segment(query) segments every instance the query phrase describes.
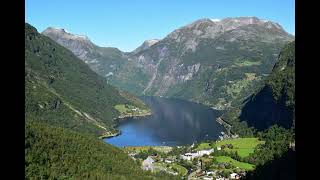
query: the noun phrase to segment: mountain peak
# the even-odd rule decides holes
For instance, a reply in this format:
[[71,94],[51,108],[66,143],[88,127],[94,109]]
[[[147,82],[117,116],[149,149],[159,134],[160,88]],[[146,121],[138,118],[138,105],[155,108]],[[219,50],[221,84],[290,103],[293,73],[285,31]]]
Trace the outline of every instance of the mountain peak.
[[72,51],[73,53],[81,59],[87,59],[87,57],[89,53],[94,51],[95,46],[86,35],[78,35],[69,33],[68,31],[62,28],[60,28],[48,27],[48,28],[44,30],[41,34],[45,35],[46,36]]
[[283,30],[283,29],[278,23],[270,21],[271,20],[259,19],[258,17],[252,16],[249,16],[245,17],[229,17],[221,19],[215,18],[205,18],[199,19],[183,27],[197,27],[201,24],[207,23],[208,25],[212,26],[221,25],[225,30],[229,30],[237,28],[241,26],[253,24],[260,25],[273,25],[273,27],[279,29]]
[[[199,19],[187,25],[177,29],[168,35],[165,39],[173,39],[179,42],[184,40],[191,39],[195,39],[200,37],[205,38],[214,38],[218,35],[225,32],[238,29],[247,26],[251,26],[250,29],[261,29],[270,30],[277,33],[282,35],[287,36],[288,34],[278,23],[270,21],[271,20],[260,19],[254,16],[248,16],[246,17],[229,17],[221,19],[213,18],[205,18]],[[243,29],[238,32],[241,33],[244,31]],[[250,31],[247,27],[246,29]]]
[[213,22],[220,22],[222,20],[220,19],[214,18],[216,19],[209,19]]
[[143,42],[145,43],[150,46],[151,46],[156,43],[160,41],[159,39],[149,39],[151,40],[147,40]]
[[66,29],[62,28],[59,28],[49,27],[43,31],[42,34],[47,35],[60,35],[58,36],[63,37],[67,39],[79,40],[86,41],[90,41],[90,39],[85,35],[81,35],[73,34],[69,33]]
[[131,51],[135,54],[144,50],[150,47],[160,41],[159,39],[151,39],[149,40],[145,40],[142,45],[141,45],[133,51]]

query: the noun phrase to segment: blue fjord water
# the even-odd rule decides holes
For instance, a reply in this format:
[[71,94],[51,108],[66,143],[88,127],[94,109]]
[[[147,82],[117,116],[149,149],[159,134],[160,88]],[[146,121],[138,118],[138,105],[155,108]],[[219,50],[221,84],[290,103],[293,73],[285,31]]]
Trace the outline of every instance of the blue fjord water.
[[121,132],[121,135],[115,137],[104,139],[104,141],[111,144],[119,147],[130,146],[154,146],[165,145],[169,146],[184,145],[205,140],[216,140],[224,129],[220,124],[216,122],[216,118],[221,115],[221,111],[214,110],[206,106],[197,103],[176,99],[144,96],[140,98],[151,108],[152,112],[151,116],[135,118],[128,118],[119,123],[118,128]]

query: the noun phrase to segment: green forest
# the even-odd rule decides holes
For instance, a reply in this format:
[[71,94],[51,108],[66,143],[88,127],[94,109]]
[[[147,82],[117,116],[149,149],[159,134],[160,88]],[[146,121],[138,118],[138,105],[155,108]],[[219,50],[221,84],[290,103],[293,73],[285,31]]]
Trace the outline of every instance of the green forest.
[[107,144],[93,136],[85,135],[63,128],[59,128],[31,120],[26,122],[25,141],[25,167],[26,179],[109,179],[178,179],[172,176],[162,173],[158,173],[144,172],[135,161],[129,158],[128,155],[121,150],[108,144]]

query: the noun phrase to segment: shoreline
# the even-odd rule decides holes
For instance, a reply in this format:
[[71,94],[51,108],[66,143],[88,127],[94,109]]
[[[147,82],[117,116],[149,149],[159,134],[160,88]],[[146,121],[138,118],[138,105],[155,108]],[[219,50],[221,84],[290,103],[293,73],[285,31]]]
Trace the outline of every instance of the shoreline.
[[221,118],[223,116],[219,116],[221,117],[216,118],[216,120],[219,124],[223,126],[227,132],[225,132],[226,134],[231,135],[231,134],[230,130],[232,126],[228,123],[226,122]]
[[128,115],[120,115],[119,117],[112,119],[115,120],[119,120],[117,121],[128,118],[142,117],[151,116],[152,114],[151,110],[150,112],[142,114],[130,115],[132,114]]
[[[153,115],[152,114],[151,110],[150,112],[142,114],[132,115],[120,115],[119,117],[115,118],[112,119],[118,123],[121,121],[123,121],[127,118],[144,117]],[[100,136],[99,135],[99,139],[106,139],[118,136],[122,134],[121,131],[116,128],[118,125],[117,123],[115,127],[116,132],[113,133],[109,131]]]
[[105,139],[115,137],[121,135],[121,131],[120,130],[116,130],[118,131],[114,133],[108,132],[100,136],[99,135],[99,139]]
[[[117,127],[119,122],[124,121],[128,118],[132,118],[143,117],[151,116],[152,115],[152,111],[150,110],[149,112],[141,114],[131,115],[133,114],[121,115],[115,118],[112,119],[118,123],[115,126],[116,131],[115,133],[107,132],[99,137],[99,139],[106,139],[118,136],[122,134],[121,131],[116,128]],[[226,122],[221,118],[223,116],[221,115],[220,117],[216,118],[216,120],[219,124],[223,126],[227,132],[225,132],[226,134],[230,134],[230,131],[231,125]],[[203,103],[191,101],[187,100],[187,101],[199,104],[206,106],[207,106],[212,109],[218,111],[223,111],[222,109],[218,109],[218,108],[203,104]],[[167,98],[169,97],[164,97]],[[163,96],[162,98],[164,98]]]

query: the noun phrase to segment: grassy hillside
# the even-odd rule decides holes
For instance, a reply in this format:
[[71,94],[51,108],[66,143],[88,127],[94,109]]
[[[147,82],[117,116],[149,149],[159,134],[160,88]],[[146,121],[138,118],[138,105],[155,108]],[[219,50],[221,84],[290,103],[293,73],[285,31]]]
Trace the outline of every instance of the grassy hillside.
[[240,162],[231,158],[232,157],[224,156],[218,156],[214,158],[216,162],[221,163],[230,163],[232,166],[241,168],[242,169],[248,170],[252,170],[256,167],[253,165],[248,163]]
[[174,177],[159,173],[155,174],[143,171],[136,162],[130,158],[121,150],[105,143],[99,140],[94,136],[82,135],[76,132],[68,130],[64,128],[58,128],[50,126],[45,123],[39,123],[35,121],[26,121],[25,144],[25,167],[26,179],[113,179],[174,179]]
[[120,92],[116,89],[107,83],[105,79],[94,72],[81,60],[77,58],[74,54],[47,37],[40,34],[31,25],[27,24],[25,26],[25,80],[26,84],[25,99],[25,113],[27,121],[30,118],[51,124],[76,130],[80,132],[92,133],[98,135],[110,130],[114,131],[113,126],[115,123],[113,119],[121,114],[113,107],[118,104],[128,104],[143,109],[147,109],[143,102],[128,93]]
[[260,144],[264,144],[264,141],[257,140],[259,139],[257,138],[239,138],[235,139],[229,139],[221,141],[215,143],[215,147],[220,147],[223,145],[231,144],[234,147],[231,149],[227,148],[223,149],[227,151],[237,152],[240,157],[247,157],[255,151],[256,147]]

